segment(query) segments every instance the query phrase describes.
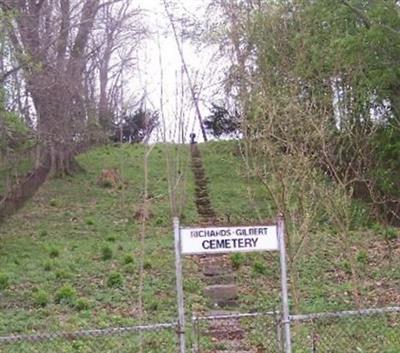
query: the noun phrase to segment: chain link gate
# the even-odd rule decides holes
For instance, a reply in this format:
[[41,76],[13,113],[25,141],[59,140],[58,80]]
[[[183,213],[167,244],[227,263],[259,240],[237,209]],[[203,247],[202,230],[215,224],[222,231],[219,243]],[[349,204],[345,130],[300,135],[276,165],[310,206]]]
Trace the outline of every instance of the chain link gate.
[[247,346],[262,352],[269,353],[283,352],[283,343],[281,318],[279,312],[266,312],[264,313],[236,313],[224,315],[209,315],[201,316],[193,315],[192,320],[193,339],[192,344],[192,353],[201,353],[215,350],[236,349],[243,349]]

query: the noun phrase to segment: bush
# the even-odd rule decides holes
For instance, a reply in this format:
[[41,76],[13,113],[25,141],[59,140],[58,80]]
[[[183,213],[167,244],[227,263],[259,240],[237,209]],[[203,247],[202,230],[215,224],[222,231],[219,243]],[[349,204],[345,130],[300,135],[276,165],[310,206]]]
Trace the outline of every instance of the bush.
[[57,279],[65,279],[73,277],[71,276],[73,275],[69,272],[63,269],[59,269],[61,270],[57,270],[55,274]]
[[112,257],[113,253],[111,248],[107,246],[106,246],[102,248],[101,253],[102,253],[101,257],[103,261],[110,260]]
[[124,264],[130,264],[134,262],[134,259],[132,255],[128,254],[126,256],[125,254],[124,260]]
[[51,262],[46,262],[43,267],[44,271],[51,271],[52,267],[52,266]]
[[243,264],[245,260],[244,256],[240,253],[235,253],[231,255],[230,258],[232,266],[235,270],[238,270],[242,264]]
[[0,290],[2,290],[8,288],[9,284],[9,279],[8,275],[4,273],[0,273]]
[[43,290],[39,290],[33,294],[33,300],[36,306],[43,307],[44,307],[48,304],[49,300],[49,296],[47,292]]
[[264,263],[260,262],[261,261],[256,261],[253,265],[253,270],[255,273],[265,275],[267,273],[267,269]]
[[54,258],[59,256],[59,250],[55,248],[51,248],[49,254],[50,258]]
[[129,264],[124,267],[124,272],[131,275],[136,273],[137,272],[137,268],[132,264]]
[[80,311],[89,309],[90,305],[89,301],[85,298],[80,298],[76,301],[75,306],[76,310]]
[[55,301],[57,304],[61,304],[74,305],[74,304],[76,297],[76,290],[72,287],[68,285],[66,285],[62,287],[56,292]]
[[89,218],[87,219],[86,220],[86,224],[89,225],[94,225],[95,223],[93,219]]
[[120,273],[116,272],[114,272],[110,274],[107,280],[107,286],[110,288],[120,288],[123,284],[123,277]]
[[356,259],[358,263],[363,265],[367,264],[368,260],[368,255],[366,251],[365,250],[361,250],[357,252]]
[[40,231],[39,234],[40,237],[44,237],[48,235],[48,231],[44,229]]
[[384,232],[384,236],[386,240],[393,240],[397,239],[398,235],[398,232],[396,228],[392,227],[387,227]]

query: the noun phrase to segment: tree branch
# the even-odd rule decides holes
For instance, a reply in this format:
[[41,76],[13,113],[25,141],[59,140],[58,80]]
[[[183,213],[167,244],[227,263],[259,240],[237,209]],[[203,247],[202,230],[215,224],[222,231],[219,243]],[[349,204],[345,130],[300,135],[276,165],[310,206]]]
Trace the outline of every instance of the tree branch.
[[353,12],[360,18],[367,29],[370,29],[371,25],[371,23],[369,19],[362,13],[362,11],[355,7],[351,5],[348,1],[344,0],[339,1]]
[[0,82],[1,84],[4,83],[7,78],[13,74],[18,71],[22,68],[22,65],[20,65],[4,73],[0,76]]

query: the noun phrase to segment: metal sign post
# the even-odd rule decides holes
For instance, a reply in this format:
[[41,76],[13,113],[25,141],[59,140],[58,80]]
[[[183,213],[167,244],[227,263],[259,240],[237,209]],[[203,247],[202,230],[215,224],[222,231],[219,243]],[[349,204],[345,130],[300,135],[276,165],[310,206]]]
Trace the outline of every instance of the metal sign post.
[[179,218],[174,217],[173,222],[174,227],[175,247],[175,256],[176,278],[177,297],[178,313],[178,332],[180,353],[185,353],[185,324],[184,301],[183,293],[182,272],[181,249]]
[[284,326],[284,349],[285,353],[292,353],[291,343],[290,322],[288,296],[287,275],[286,256],[284,232],[284,219],[281,213],[277,218],[277,234],[279,247],[280,257],[281,281],[282,312],[282,322]]
[[180,353],[185,353],[185,325],[184,302],[182,278],[182,266],[181,255],[208,254],[238,252],[269,251],[279,251],[280,255],[281,287],[282,313],[282,322],[284,326],[284,353],[291,353],[290,317],[289,312],[286,257],[284,231],[284,220],[283,215],[278,215],[276,225],[260,225],[252,226],[185,228],[180,229],[179,218],[173,218],[175,242],[175,254],[177,298],[178,308],[178,326]]

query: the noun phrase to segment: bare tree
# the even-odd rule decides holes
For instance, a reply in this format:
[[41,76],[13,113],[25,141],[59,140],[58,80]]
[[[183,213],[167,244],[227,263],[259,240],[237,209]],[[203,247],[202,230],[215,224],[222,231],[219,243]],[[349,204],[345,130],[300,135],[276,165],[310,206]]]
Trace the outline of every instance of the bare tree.
[[[96,71],[98,72],[99,91],[98,106],[98,114],[99,122],[104,130],[109,130],[113,121],[113,114],[116,110],[115,104],[124,104],[115,95],[122,90],[118,86],[123,85],[123,72],[129,71],[134,64],[135,52],[141,40],[146,34],[146,30],[142,25],[140,19],[141,14],[140,10],[131,7],[129,0],[122,0],[112,6],[103,7],[98,14],[99,20],[91,38],[91,45],[94,49],[93,59]],[[118,107],[121,112],[124,107]]]
[[32,97],[38,117],[37,126],[39,134],[45,143],[48,156],[49,166],[52,174],[72,173],[78,166],[73,157],[74,153],[72,146],[75,133],[78,129],[78,125],[83,123],[85,117],[81,95],[82,91],[82,77],[86,61],[86,50],[89,37],[100,4],[100,0],[89,0],[78,2],[67,0],[62,0],[54,2],[43,0],[39,1],[27,0],[18,2],[5,0],[0,3],[3,11],[16,14],[13,18],[9,17],[9,35],[19,59],[25,64],[23,69],[27,87]]
[[165,11],[171,26],[179,54],[181,60],[182,66],[187,78],[189,87],[194,105],[198,119],[200,127],[204,141],[208,141],[206,131],[204,127],[203,120],[199,105],[198,98],[196,93],[194,84],[189,71],[184,55],[181,43],[179,39],[174,19],[172,14],[170,11],[168,2],[165,0],[163,0]]
[[136,42],[126,52],[122,48],[132,36],[142,32],[139,21],[130,21],[137,12],[131,9],[127,0],[113,0],[109,1],[95,0],[23,0],[19,1],[1,0],[0,9],[8,15],[2,20],[8,23],[8,34],[23,74],[26,88],[32,98],[37,116],[37,131],[45,146],[43,150],[52,175],[69,174],[80,168],[74,158],[77,143],[82,141],[82,133],[91,116],[99,114],[101,124],[105,126],[110,115],[110,92],[114,91],[112,87],[118,82],[122,66],[126,66],[131,59]]

